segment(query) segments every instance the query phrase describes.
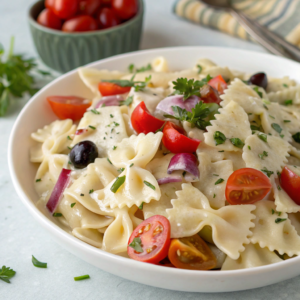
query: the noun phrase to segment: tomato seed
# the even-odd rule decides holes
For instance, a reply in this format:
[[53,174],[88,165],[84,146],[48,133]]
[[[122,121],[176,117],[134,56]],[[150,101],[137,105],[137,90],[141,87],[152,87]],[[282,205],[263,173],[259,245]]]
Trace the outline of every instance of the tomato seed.
[[153,233],[153,237],[154,236],[162,232],[163,231],[163,227],[160,225],[156,227]]
[[177,255],[180,256],[181,256],[181,253],[179,249],[177,251]]
[[149,230],[151,226],[149,223],[148,223],[145,228],[145,231],[149,231]]

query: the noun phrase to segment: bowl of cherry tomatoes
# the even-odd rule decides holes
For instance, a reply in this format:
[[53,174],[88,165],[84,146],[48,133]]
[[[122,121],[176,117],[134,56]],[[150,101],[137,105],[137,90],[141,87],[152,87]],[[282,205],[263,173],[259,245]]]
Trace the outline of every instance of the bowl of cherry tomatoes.
[[143,5],[143,0],[45,0],[34,3],[29,11],[29,23],[30,29],[36,49],[41,59],[46,65],[55,70],[61,72],[67,72],[73,69],[91,62],[119,54],[138,50],[142,31],[144,6]]

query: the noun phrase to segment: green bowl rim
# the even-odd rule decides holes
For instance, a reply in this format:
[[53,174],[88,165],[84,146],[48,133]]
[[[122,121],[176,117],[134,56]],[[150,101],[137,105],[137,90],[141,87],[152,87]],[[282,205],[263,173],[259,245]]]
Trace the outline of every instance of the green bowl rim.
[[81,36],[95,35],[108,33],[111,32],[128,27],[142,17],[143,17],[144,9],[144,5],[143,0],[138,0],[139,2],[139,8],[138,12],[134,17],[127,21],[111,28],[92,31],[83,32],[69,33],[64,32],[60,30],[51,29],[41,25],[37,23],[37,22],[33,17],[31,13],[32,10],[35,5],[40,2],[44,2],[44,0],[39,0],[31,5],[28,11],[28,19],[29,23],[37,29],[51,34],[56,34],[56,35],[72,37]]

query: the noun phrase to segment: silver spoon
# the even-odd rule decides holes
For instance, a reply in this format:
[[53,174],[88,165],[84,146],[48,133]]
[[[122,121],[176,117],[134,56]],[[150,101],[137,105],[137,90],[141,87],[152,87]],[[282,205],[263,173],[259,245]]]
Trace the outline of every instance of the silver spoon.
[[199,0],[204,3],[216,9],[221,9],[226,11],[238,20],[238,21],[244,28],[255,40],[272,53],[281,56],[289,58],[300,62],[300,49],[288,42],[284,39],[275,33],[263,26],[255,20],[249,18],[242,12],[234,8],[231,4],[231,0]]

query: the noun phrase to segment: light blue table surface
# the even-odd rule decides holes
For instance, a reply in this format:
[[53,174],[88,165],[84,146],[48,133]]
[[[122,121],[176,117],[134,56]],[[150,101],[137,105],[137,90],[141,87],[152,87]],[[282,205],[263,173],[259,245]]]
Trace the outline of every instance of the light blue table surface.
[[[27,99],[15,102],[11,107],[6,117],[0,118],[0,262],[0,267],[5,264],[18,272],[12,280],[10,285],[0,280],[0,300],[20,299],[24,300],[39,299],[110,299],[134,299],[138,300],[155,299],[202,299],[213,300],[226,299],[231,300],[268,299],[300,299],[300,277],[299,277],[270,286],[253,290],[232,293],[212,294],[180,292],[160,289],[132,282],[105,272],[90,265],[71,254],[53,241],[31,216],[19,199],[15,191],[10,178],[7,162],[7,148],[10,131],[19,112]],[[171,13],[174,0],[146,0],[146,12],[141,49],[189,45],[212,45],[247,49],[259,51],[264,51],[260,46],[233,38],[227,35],[192,24],[179,19]],[[28,54],[30,56],[37,56],[30,36],[26,18],[28,8],[33,0],[0,0],[0,42],[7,47],[11,36],[14,35],[16,39],[16,51]],[[48,269],[39,269],[32,266],[31,259],[33,253],[39,260],[48,262]],[[91,279],[79,282],[74,281],[72,277],[89,273]]]

